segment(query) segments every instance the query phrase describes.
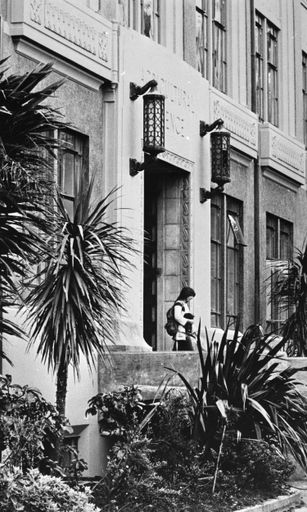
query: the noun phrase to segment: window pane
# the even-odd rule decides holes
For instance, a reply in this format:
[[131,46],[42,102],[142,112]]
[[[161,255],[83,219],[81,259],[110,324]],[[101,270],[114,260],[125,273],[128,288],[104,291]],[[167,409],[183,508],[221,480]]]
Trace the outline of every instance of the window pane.
[[207,50],[208,46],[207,35],[207,26],[208,20],[206,11],[198,8],[196,11],[196,42],[197,70],[207,79]]
[[267,76],[268,98],[268,121],[277,126],[278,124],[278,62],[277,39],[277,31],[272,25],[268,23],[267,42],[267,57],[268,63]]
[[73,213],[75,199],[80,191],[81,179],[88,180],[88,139],[87,137],[72,131],[62,131],[60,135],[61,140],[66,142],[60,152],[58,182],[64,203],[69,213]]
[[218,25],[214,25],[213,36],[213,86],[223,92],[226,92],[226,66],[225,43],[225,34],[224,29],[220,28]]
[[269,259],[278,259],[278,235],[277,230],[278,224],[277,219],[274,215],[267,214],[266,233],[266,258]]
[[292,258],[293,254],[292,228],[292,224],[286,221],[281,220],[280,223],[280,259],[283,260],[287,260]]

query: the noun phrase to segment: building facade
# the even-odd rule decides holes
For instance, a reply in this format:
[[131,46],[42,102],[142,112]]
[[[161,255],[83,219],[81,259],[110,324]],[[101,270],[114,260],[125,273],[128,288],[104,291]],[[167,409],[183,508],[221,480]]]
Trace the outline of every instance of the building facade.
[[[277,305],[268,300],[275,267],[287,262],[304,243],[307,231],[306,163],[307,117],[307,1],[296,0],[127,0],[1,0],[1,59],[10,55],[9,64],[13,72],[26,72],[40,62],[53,62],[54,79],[65,76],[66,81],[52,100],[72,127],[64,136],[71,142],[70,155],[62,155],[55,170],[62,188],[82,178],[79,171],[83,166],[89,175],[96,172],[95,195],[99,198],[115,187],[121,187],[114,219],[133,233],[138,251],[127,279],[126,314],[120,318],[117,351],[140,353],[169,352],[173,344],[164,331],[166,312],[184,284],[195,288],[194,312],[204,329],[223,329],[239,317],[242,330],[255,321],[268,330],[278,327],[283,317]],[[143,162],[143,98],[130,99],[131,83],[141,86],[152,80],[156,80],[155,92],[165,95],[165,150],[143,171],[132,177],[129,171],[131,158]],[[84,368],[80,383],[71,381],[68,414],[72,424],[84,426],[78,443],[82,456],[89,461],[89,474],[99,474],[103,449],[96,420],[83,417],[87,400],[104,386]],[[231,182],[204,203],[201,191],[216,187],[211,181],[210,135],[200,136],[200,122],[212,123],[221,118],[231,135],[230,161]],[[12,373],[14,381],[38,386],[48,398],[53,399],[53,378],[36,362],[34,354],[24,354],[16,340],[11,340],[8,351],[16,366],[12,369],[3,362],[2,373]],[[72,187],[68,208],[72,208],[76,187]]]

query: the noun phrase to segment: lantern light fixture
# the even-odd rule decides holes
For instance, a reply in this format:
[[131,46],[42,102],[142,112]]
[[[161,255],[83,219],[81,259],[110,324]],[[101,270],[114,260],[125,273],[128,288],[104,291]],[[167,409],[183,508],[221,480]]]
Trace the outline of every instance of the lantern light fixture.
[[[200,202],[202,203],[209,199],[211,199],[213,195],[224,191],[224,184],[231,182],[230,173],[230,133],[222,129],[223,123],[223,119],[219,119],[210,125],[208,125],[201,121],[200,128],[200,135],[203,136],[212,131],[210,137],[211,141],[211,181],[219,185],[214,189],[208,191],[204,188],[200,188]],[[219,128],[215,131],[213,131],[215,128]]]
[[165,151],[165,96],[160,94],[148,94],[143,97],[143,151],[145,154],[144,162],[139,162],[135,159],[130,159],[130,175],[134,176],[146,168],[146,166],[156,160],[158,154]]

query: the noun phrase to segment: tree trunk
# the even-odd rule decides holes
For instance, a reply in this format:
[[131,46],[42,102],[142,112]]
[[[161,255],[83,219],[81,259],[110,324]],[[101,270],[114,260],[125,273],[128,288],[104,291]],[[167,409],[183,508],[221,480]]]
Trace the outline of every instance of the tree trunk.
[[59,413],[63,418],[65,417],[66,407],[67,384],[68,376],[68,367],[66,362],[62,358],[58,368],[57,374],[56,391],[56,405]]
[[[61,417],[64,422],[66,408],[67,382],[68,378],[68,364],[65,362],[63,356],[59,365],[57,373],[56,386],[56,406]],[[61,465],[62,460],[61,459],[63,440],[62,435],[55,440],[55,460]]]

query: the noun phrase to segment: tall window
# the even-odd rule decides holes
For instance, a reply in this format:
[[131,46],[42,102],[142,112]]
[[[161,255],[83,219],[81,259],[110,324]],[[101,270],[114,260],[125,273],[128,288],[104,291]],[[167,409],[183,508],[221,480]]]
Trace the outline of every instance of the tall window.
[[302,54],[302,78],[303,106],[303,113],[304,133],[304,141],[306,148],[307,146],[307,55],[304,51]]
[[160,0],[141,0],[141,32],[146,36],[154,40],[159,43],[161,39],[161,35],[160,18]]
[[256,110],[261,121],[267,121],[278,127],[278,36],[278,29],[259,13],[256,13],[255,20],[255,62],[256,74],[255,78],[256,82]]
[[261,121],[264,121],[264,47],[263,24],[263,19],[260,15],[256,15],[255,45],[256,71],[256,104],[257,112]]
[[242,290],[243,280],[242,265],[243,259],[242,246],[245,245],[240,225],[242,221],[242,202],[224,196],[214,196],[211,201],[211,326],[216,327],[225,328],[228,323],[233,327],[241,311],[242,305]]
[[293,224],[272,214],[267,213],[266,220],[266,255],[267,277],[267,327],[269,331],[276,331],[280,328],[281,324],[288,316],[287,304],[283,303],[276,299],[273,292],[276,286],[276,281],[282,276],[282,270],[288,268],[288,262],[293,256]]
[[[226,48],[226,0],[196,0],[196,43],[197,69],[203,76],[211,81],[213,86],[223,92],[226,92],[227,86],[227,71]],[[209,30],[209,23],[212,28],[212,30]]]
[[212,80],[213,86],[223,92],[226,92],[226,0],[213,0],[213,14],[212,37],[212,57],[213,61],[212,68],[212,74],[213,78]]
[[197,70],[206,78],[208,78],[208,0],[196,0],[196,41],[197,63]]
[[73,214],[75,201],[80,190],[81,180],[88,180],[88,137],[85,136],[70,130],[60,132],[60,137],[63,142],[63,147],[59,153],[58,183],[65,207],[68,212],[72,217]]

